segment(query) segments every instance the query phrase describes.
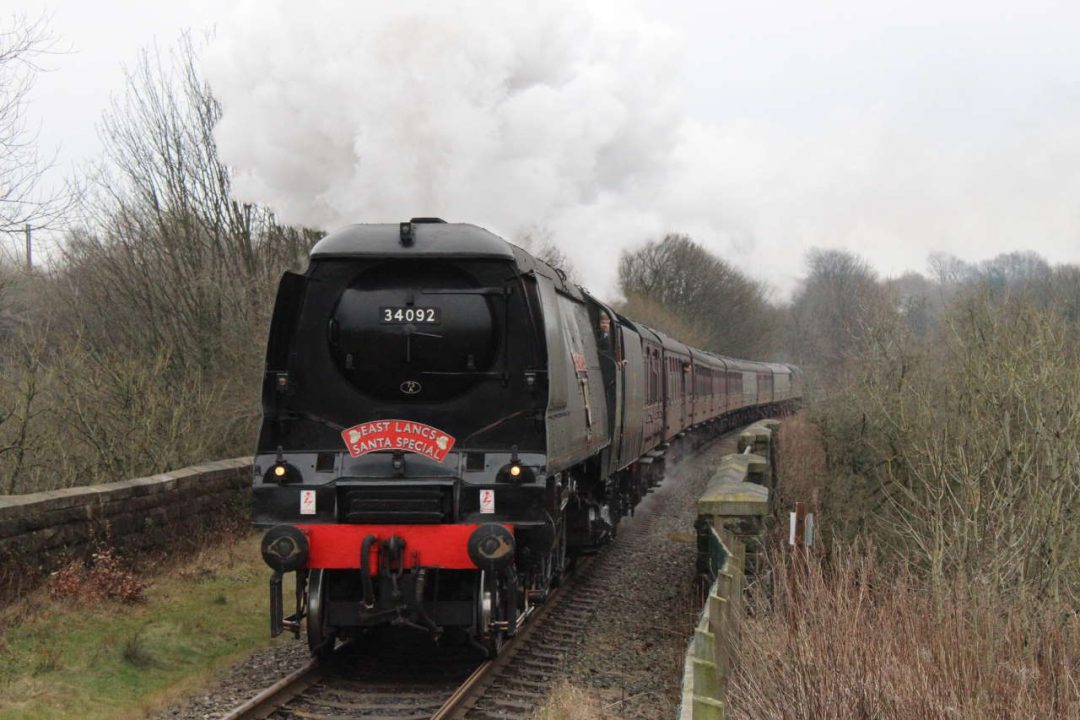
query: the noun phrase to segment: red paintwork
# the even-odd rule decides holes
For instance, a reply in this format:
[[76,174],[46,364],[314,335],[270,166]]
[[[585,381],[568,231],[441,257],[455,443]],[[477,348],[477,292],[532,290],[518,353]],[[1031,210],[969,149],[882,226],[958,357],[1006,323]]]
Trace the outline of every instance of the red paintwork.
[[[402,525],[313,524],[295,526],[306,535],[309,543],[309,568],[336,569],[358,569],[360,565],[360,548],[365,536],[372,533],[379,542],[373,543],[370,561],[370,568],[378,568],[378,548],[383,540],[395,535],[405,540],[406,567],[430,567],[448,569],[477,569],[469,558],[466,545],[469,537],[480,524]],[[513,533],[512,526],[504,526]]]

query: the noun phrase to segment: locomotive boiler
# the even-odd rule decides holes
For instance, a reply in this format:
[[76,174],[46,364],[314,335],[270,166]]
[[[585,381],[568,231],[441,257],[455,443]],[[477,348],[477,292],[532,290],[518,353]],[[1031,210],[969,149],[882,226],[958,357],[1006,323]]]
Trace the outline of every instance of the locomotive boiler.
[[[670,447],[688,432],[718,429],[784,408],[799,399],[799,372],[789,366],[734,360],[696,350],[617,314],[550,266],[481,227],[420,218],[397,224],[354,225],[327,236],[314,247],[306,273],[286,273],[280,284],[269,336],[262,398],[264,414],[255,460],[253,513],[255,525],[266,528],[262,552],[271,569],[271,633],[305,630],[312,653],[329,653],[337,639],[387,624],[416,627],[434,635],[459,634],[495,656],[558,581],[570,557],[593,551],[614,537],[618,523],[661,478]],[[282,577],[296,572],[296,612],[285,618]]]

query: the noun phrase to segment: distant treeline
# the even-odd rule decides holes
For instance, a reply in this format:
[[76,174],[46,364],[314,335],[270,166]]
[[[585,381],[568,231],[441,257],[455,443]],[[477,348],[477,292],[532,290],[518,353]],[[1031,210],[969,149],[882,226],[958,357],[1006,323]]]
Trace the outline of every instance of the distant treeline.
[[914,275],[880,282],[859,259],[841,252],[813,253],[808,279],[788,311],[790,351],[810,372],[811,391],[804,416],[782,427],[783,471],[776,500],[781,517],[797,501],[814,513],[819,542],[806,560],[788,556],[780,532],[745,628],[728,707],[732,718],[887,717],[899,720],[1065,717],[1080,715],[1080,692],[1075,671],[1080,661],[1080,279],[1076,266],[1052,267],[1031,253],[1004,255],[976,266],[943,256],[932,258],[933,277]]
[[[277,281],[283,270],[301,267],[319,233],[281,225],[267,209],[231,199],[231,173],[218,156],[212,133],[222,110],[197,68],[191,42],[185,38],[167,58],[146,51],[100,123],[105,157],[63,208],[48,217],[62,224],[66,238],[50,266],[27,274],[11,256],[0,269],[0,494],[126,478],[249,451],[256,428],[265,331]],[[623,255],[618,266],[622,311],[691,344],[732,356],[792,361],[806,368],[817,390],[845,387],[866,375],[871,361],[892,347],[905,354],[904,378],[917,371],[919,352],[939,352],[956,333],[963,308],[979,300],[983,314],[1020,303],[1041,318],[1058,318],[1075,329],[1080,306],[1080,270],[1074,266],[1053,267],[1031,254],[1006,255],[976,266],[943,255],[931,258],[931,274],[881,280],[863,259],[843,251],[821,250],[809,254],[806,277],[789,304],[770,303],[767,285],[744,275],[686,235],[669,235]],[[567,266],[565,257],[548,241],[524,240],[554,264]],[[3,229],[17,229],[20,218],[8,216]]]

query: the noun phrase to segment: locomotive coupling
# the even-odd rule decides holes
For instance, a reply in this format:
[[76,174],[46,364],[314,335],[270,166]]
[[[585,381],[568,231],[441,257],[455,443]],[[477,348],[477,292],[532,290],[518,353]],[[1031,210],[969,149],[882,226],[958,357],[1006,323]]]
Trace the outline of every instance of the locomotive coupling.
[[278,525],[267,531],[261,542],[261,553],[264,560],[270,568],[280,573],[296,571],[306,567],[309,554],[309,545],[307,537],[297,528],[292,525]]

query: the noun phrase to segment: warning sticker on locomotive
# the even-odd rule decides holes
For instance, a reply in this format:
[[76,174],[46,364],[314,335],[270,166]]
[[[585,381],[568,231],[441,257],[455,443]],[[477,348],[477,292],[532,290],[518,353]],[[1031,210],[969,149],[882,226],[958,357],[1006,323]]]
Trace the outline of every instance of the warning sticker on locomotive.
[[354,457],[377,451],[401,451],[419,454],[430,458],[438,462],[443,462],[455,443],[455,438],[439,429],[419,422],[391,419],[362,423],[346,429],[342,433],[342,437],[350,453]]
[[480,507],[480,513],[485,514],[491,514],[495,512],[495,497],[494,490],[490,489],[482,489],[479,491]]
[[581,373],[587,373],[588,371],[586,358],[584,354],[576,352],[571,352],[571,355],[574,366],[576,372]]
[[313,490],[302,490],[300,496],[300,509],[299,511],[301,515],[311,515],[316,514],[316,492]]

